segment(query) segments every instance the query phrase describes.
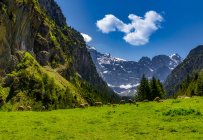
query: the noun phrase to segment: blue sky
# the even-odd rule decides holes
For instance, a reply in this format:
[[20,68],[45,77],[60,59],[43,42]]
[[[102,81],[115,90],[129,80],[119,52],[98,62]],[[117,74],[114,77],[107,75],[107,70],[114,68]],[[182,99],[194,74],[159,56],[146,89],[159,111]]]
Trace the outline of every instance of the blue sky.
[[[123,58],[129,60],[139,60],[143,56],[152,57],[156,55],[163,54],[169,55],[175,53],[179,53],[182,57],[186,57],[190,50],[200,44],[203,44],[203,0],[56,0],[63,12],[67,19],[68,25],[73,27],[80,32],[87,34],[92,37],[92,41],[87,44],[95,47],[98,51],[106,53],[111,53],[113,56]],[[117,31],[114,32],[110,31],[108,33],[104,33],[96,25],[97,21],[102,20],[106,15],[110,15],[114,16],[114,19],[121,21],[124,25],[128,25],[132,21],[127,17],[131,14],[138,16],[143,18],[148,11],[154,11],[164,19],[161,20],[156,24],[157,29],[155,30],[147,31],[143,33],[142,28],[132,28],[132,30],[140,30],[141,34],[145,34],[141,38],[144,36],[149,36],[143,39],[149,39],[149,42],[144,41],[141,46],[139,44],[136,45],[126,41],[122,38],[130,33],[120,31],[123,29],[118,28],[117,24],[112,25]]]

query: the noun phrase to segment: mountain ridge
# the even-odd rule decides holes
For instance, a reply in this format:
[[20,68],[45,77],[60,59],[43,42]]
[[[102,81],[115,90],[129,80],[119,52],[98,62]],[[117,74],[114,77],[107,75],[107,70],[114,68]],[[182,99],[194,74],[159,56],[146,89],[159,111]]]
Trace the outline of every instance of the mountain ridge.
[[176,67],[168,77],[165,82],[164,85],[167,92],[168,96],[171,96],[176,93],[180,86],[182,81],[186,80],[187,76],[191,76],[200,71],[203,67],[203,45],[200,45],[193,49],[192,49],[182,63]]
[[120,93],[120,95],[130,95],[134,94],[136,88],[139,84],[140,79],[143,74],[145,74],[149,79],[154,76],[162,81],[164,81],[168,75],[176,66],[182,62],[182,58],[177,54],[174,54],[170,56],[162,55],[158,55],[154,57],[151,59],[148,57],[143,57],[138,61],[128,61],[124,59],[113,57],[109,54],[108,53],[104,54],[99,52],[93,47],[88,46],[88,49],[92,57],[93,61],[97,68],[98,72],[101,76],[115,92]]

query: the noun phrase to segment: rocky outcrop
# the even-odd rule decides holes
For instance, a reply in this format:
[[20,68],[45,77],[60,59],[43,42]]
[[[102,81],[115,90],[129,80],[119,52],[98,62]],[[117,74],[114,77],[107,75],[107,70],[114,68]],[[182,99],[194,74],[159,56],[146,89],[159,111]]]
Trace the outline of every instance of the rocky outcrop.
[[0,3],[0,14],[1,12],[0,20],[1,22],[0,27],[1,31],[0,40],[0,68],[2,72],[4,75],[6,70],[7,71],[9,61],[12,61],[13,56],[15,56],[15,52],[18,50],[27,50],[31,52],[33,47],[34,38],[30,28],[32,20],[29,19],[33,18],[33,16],[31,4],[30,6],[25,6],[21,3],[18,3],[14,1],[9,0],[5,0]]
[[38,1],[40,5],[46,12],[56,23],[58,26],[62,27],[66,26],[66,19],[62,13],[61,9],[60,8],[56,3],[54,0],[38,0]]

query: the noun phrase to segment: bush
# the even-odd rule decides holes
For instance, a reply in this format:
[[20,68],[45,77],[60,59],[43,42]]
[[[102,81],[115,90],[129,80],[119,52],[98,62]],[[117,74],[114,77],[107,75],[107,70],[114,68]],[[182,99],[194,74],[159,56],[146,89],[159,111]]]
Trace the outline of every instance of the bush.
[[173,100],[172,103],[180,103],[182,101],[178,100]]
[[0,108],[1,111],[9,111],[7,112],[13,111],[13,106],[9,103],[5,104]]
[[171,109],[168,111],[163,113],[164,116],[172,116],[170,117],[177,116],[182,116],[193,115],[191,114],[196,115],[201,115],[201,112],[198,111],[194,109],[187,109],[179,108],[177,109]]

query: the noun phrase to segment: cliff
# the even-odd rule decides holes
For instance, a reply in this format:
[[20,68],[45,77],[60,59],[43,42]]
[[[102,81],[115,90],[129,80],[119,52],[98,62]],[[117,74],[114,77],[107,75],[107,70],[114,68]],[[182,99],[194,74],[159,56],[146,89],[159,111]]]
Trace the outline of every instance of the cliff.
[[[12,89],[12,80],[9,84],[4,82],[8,79],[8,74],[12,73],[17,70],[24,57],[24,52],[28,52],[45,71],[48,69],[52,71],[56,74],[60,74],[66,81],[71,83],[78,91],[77,95],[81,97],[81,100],[76,102],[76,104],[83,102],[89,102],[91,105],[94,101],[113,102],[120,98],[115,94],[99,76],[88,52],[83,37],[74,29],[68,26],[59,6],[52,0],[4,0],[0,2],[0,31],[1,29],[0,38],[0,74],[3,88],[8,88]],[[15,92],[14,96],[20,91],[23,93],[27,91],[22,88],[15,91],[9,90],[7,97]],[[72,96],[75,92],[69,89]],[[41,104],[47,104],[44,100]],[[59,98],[58,93],[56,93],[56,97]],[[17,74],[17,79],[21,79]],[[6,100],[6,102],[10,102],[11,100]],[[53,80],[57,82],[57,78]],[[24,102],[20,103],[24,105]]]

